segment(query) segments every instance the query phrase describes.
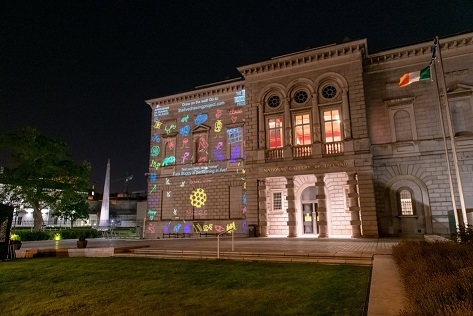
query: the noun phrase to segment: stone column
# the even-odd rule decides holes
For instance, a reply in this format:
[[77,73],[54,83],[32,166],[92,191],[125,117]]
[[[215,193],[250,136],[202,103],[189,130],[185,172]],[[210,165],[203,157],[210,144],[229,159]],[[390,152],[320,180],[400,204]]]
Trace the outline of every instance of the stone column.
[[316,177],[316,197],[318,205],[317,210],[319,214],[319,233],[318,238],[324,238],[328,237],[327,216],[326,202],[325,187],[324,178],[324,174],[317,174]]
[[352,137],[351,125],[350,116],[350,110],[348,98],[348,92],[346,88],[342,90],[342,108],[343,136],[343,140],[351,139]]
[[347,180],[348,188],[348,205],[351,216],[350,224],[352,229],[352,238],[362,237],[361,232],[360,209],[359,204],[358,184],[357,177],[356,173],[348,173],[348,182]]
[[264,110],[264,104],[260,103],[259,105],[258,103],[258,149],[263,149],[263,151],[266,147],[265,127]]
[[266,200],[266,187],[265,180],[258,180],[258,202],[259,214],[260,236],[263,237],[267,237],[268,235],[268,228]]
[[286,181],[287,181],[286,185],[287,193],[286,199],[288,202],[288,210],[287,208],[288,218],[287,225],[289,229],[289,232],[288,237],[297,237],[297,222],[296,215],[295,200],[294,181],[294,177],[286,177]]
[[315,94],[312,94],[312,125],[313,139],[314,143],[320,143],[322,142],[321,133],[321,127],[319,111],[318,104],[318,97],[317,93],[313,93]]

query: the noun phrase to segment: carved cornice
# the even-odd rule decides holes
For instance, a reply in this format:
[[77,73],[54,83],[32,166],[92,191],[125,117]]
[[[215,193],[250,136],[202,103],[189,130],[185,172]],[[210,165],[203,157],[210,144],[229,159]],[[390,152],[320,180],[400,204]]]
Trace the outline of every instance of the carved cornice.
[[[433,38],[432,41],[410,46],[366,56],[365,65],[370,66],[414,57],[422,56],[431,57],[432,54]],[[455,49],[468,46],[473,46],[473,33],[460,35],[439,40],[442,53],[444,53],[451,49]]]
[[344,44],[333,45],[326,47],[318,48],[274,58],[268,61],[245,66],[237,67],[238,71],[245,77],[277,70],[285,69],[297,66],[315,63],[340,57],[361,53],[363,58],[366,51],[366,40],[360,40]]
[[230,84],[226,84],[218,85],[206,88],[169,96],[147,100],[145,102],[152,107],[157,104],[162,106],[175,104],[203,98],[221,95],[223,94],[236,92],[245,89],[244,81],[240,81]]

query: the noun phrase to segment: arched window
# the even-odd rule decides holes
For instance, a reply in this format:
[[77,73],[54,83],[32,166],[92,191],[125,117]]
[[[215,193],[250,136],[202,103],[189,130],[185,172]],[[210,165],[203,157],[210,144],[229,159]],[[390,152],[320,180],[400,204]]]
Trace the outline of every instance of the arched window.
[[412,201],[412,193],[409,189],[405,188],[400,188],[398,191],[398,199],[400,215],[405,216],[414,215],[414,209]]

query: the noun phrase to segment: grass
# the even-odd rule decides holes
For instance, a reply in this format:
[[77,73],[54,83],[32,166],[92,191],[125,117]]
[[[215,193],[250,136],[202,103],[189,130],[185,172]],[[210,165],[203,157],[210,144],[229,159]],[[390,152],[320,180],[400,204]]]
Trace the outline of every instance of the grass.
[[35,258],[0,262],[0,309],[3,315],[208,315],[362,315],[369,285],[370,267],[323,265],[304,263],[287,263],[187,260],[175,260],[140,258]]
[[408,300],[407,304],[400,315],[404,316],[431,315],[459,316],[473,315],[473,244],[469,243],[465,244],[449,242],[423,242],[407,241],[393,247],[393,255],[398,265],[405,288]]

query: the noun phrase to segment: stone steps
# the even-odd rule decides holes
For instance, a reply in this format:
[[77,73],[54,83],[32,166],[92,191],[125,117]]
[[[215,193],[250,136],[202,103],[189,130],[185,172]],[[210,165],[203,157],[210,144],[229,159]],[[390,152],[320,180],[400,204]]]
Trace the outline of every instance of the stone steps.
[[146,248],[140,248],[138,249],[130,249],[126,252],[115,253],[114,257],[144,257],[157,258],[180,259],[217,259],[230,260],[253,261],[293,262],[305,262],[329,264],[345,264],[352,265],[371,266],[373,253],[353,253],[349,252],[327,253],[311,253],[277,252],[263,252],[263,253],[220,251],[219,256],[216,250],[212,251],[204,250],[205,251],[171,250],[165,250]]

